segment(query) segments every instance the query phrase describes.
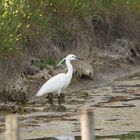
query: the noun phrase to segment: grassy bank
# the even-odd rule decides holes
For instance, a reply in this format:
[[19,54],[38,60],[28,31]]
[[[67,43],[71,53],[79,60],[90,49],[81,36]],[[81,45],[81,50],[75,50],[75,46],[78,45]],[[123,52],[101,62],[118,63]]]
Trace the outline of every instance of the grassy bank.
[[[123,30],[129,30],[130,26],[135,26],[135,20],[138,20],[134,17],[140,14],[140,0],[60,0],[62,1],[54,0],[20,0],[22,1],[14,0],[1,0],[0,3],[0,57],[10,56],[8,55],[13,56],[22,51],[23,48],[20,46],[26,47],[30,47],[30,40],[39,36],[46,35],[46,34],[51,37],[61,36],[62,33],[69,37],[72,34],[84,30],[83,24],[85,23],[85,19],[89,16],[94,16],[93,20],[94,28],[95,32],[102,34],[108,34],[109,30],[105,31],[106,25],[108,19],[112,21],[110,28],[112,28],[111,26],[114,26],[112,31],[114,36],[120,38],[129,32]],[[127,19],[126,23],[122,20]],[[125,24],[126,28],[122,25]],[[134,28],[130,29],[133,30]],[[112,38],[107,38],[110,39]]]

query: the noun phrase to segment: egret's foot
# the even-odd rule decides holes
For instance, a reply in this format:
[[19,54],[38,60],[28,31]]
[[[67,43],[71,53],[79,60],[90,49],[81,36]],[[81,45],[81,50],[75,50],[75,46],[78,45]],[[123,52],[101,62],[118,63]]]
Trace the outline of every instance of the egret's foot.
[[48,101],[48,102],[52,107],[53,105],[53,94],[51,93],[49,93],[47,97]]
[[61,105],[57,105],[59,106],[56,106],[55,111],[60,112],[65,112],[67,110],[65,106]]
[[65,103],[65,95],[63,93],[60,93],[59,97],[58,95],[58,104],[61,105],[63,103]]

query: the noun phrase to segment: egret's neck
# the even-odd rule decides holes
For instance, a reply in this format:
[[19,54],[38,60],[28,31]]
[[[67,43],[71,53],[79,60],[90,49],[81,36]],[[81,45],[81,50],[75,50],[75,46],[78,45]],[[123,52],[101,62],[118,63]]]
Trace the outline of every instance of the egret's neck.
[[73,73],[73,68],[71,63],[69,62],[71,61],[66,59],[66,63],[67,67],[68,70],[67,75],[71,77]]

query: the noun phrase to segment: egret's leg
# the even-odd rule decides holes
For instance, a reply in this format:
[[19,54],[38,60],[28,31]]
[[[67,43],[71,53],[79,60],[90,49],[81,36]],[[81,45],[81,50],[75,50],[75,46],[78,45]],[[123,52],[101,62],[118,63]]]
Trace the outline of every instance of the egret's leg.
[[48,101],[51,105],[52,107],[53,103],[53,93],[49,93],[47,97],[48,99]]
[[62,102],[63,104],[65,101],[65,97],[63,93],[60,93],[58,96],[58,103],[60,106]]
[[58,104],[61,105],[61,99],[59,94],[58,97]]
[[65,103],[65,94],[63,93],[61,93],[60,97],[61,95],[61,102],[64,103]]

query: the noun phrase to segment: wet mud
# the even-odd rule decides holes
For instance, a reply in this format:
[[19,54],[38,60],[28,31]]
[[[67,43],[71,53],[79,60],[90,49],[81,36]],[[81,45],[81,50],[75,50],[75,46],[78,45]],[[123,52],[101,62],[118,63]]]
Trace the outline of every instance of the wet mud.
[[[27,105],[22,108],[23,112],[19,112],[19,122],[21,134],[21,139],[32,140],[34,139],[39,140],[47,140],[52,139],[56,140],[60,138],[60,136],[78,136],[74,139],[80,140],[80,115],[83,109],[91,109],[94,111],[95,119],[95,134],[97,139],[108,140],[114,140],[112,139],[118,140],[122,139],[126,140],[130,138],[133,139],[137,138],[140,139],[140,95],[140,74],[139,73],[131,75],[125,77],[114,80],[112,83],[105,85],[84,90],[77,91],[71,92],[65,92],[65,102],[60,107],[57,102],[57,97],[54,97],[54,106],[52,107],[47,103],[47,98],[43,97],[39,100],[34,100],[30,101]],[[0,139],[2,140],[3,138],[5,128],[4,125],[4,118],[7,113],[3,112],[0,116]]]

